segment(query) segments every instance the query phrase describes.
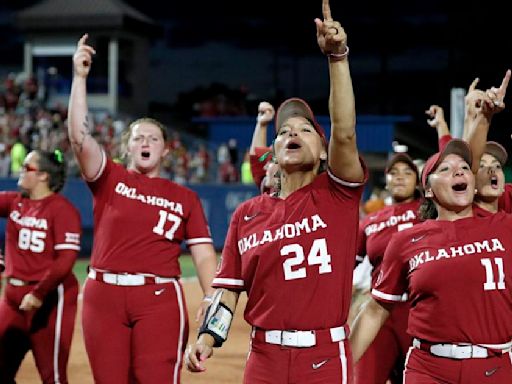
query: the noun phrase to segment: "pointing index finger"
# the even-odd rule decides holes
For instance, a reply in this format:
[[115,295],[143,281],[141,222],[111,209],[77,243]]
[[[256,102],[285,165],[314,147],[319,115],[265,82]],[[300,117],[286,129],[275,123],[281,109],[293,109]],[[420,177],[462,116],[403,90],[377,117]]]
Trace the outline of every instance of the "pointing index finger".
[[329,0],[322,0],[322,11],[324,20],[332,20],[331,11],[330,7]]
[[87,33],[83,35],[79,40],[77,46],[81,46],[85,44],[88,38],[88,34]]
[[468,93],[475,90],[477,85],[479,81],[479,78],[475,78],[471,84],[468,90]]
[[499,91],[504,94],[508,87],[509,82],[511,77],[511,72],[509,68],[506,73],[501,85],[500,86]]

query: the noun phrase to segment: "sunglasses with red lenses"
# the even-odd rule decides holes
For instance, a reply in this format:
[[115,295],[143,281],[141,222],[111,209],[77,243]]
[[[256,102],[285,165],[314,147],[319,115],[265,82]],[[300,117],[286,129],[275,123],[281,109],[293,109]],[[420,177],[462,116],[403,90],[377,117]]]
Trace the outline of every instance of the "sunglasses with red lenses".
[[40,170],[34,166],[30,164],[23,164],[21,167],[22,170],[26,172],[37,172]]

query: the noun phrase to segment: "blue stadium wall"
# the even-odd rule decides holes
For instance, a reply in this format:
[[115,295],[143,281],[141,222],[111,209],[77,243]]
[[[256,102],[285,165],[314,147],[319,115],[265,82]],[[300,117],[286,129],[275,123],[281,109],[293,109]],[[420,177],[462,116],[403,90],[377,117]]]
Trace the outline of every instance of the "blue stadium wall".
[[[231,216],[234,211],[239,204],[259,193],[255,186],[229,184],[230,185],[189,185],[190,188],[197,192],[202,202],[212,233],[215,248],[218,250],[222,249]],[[357,115],[357,143],[360,151],[388,153],[392,150],[391,146],[394,136],[394,128],[397,123],[412,121],[410,116],[385,116]],[[227,142],[231,138],[236,137],[238,141],[238,147],[242,150],[249,147],[253,132],[255,119],[251,117],[228,117],[224,118],[197,118],[193,120],[196,124],[204,124],[207,128],[209,142],[216,145]],[[81,255],[89,256],[92,246],[92,231],[93,227],[92,206],[92,197],[90,191],[81,179],[69,179],[62,193],[79,209],[81,214],[83,233],[82,250]],[[0,179],[0,190],[17,190],[16,179]],[[328,116],[318,116],[318,121],[330,136],[330,122]],[[0,218],[0,247],[4,246],[4,238],[5,220]],[[268,129],[268,142],[272,141],[273,129]],[[369,192],[367,187],[363,195],[363,201],[367,198]]]
[[[238,205],[244,201],[258,194],[257,187],[250,185],[190,185],[189,187],[198,193],[208,219],[214,242],[215,248],[219,250],[222,248],[232,214]],[[62,193],[78,208],[81,214],[83,233],[82,248],[81,255],[86,256],[90,255],[92,244],[93,217],[92,212],[92,196],[86,184],[80,179],[71,179],[68,180]],[[0,191],[13,190],[17,190],[17,179],[0,179]],[[3,249],[4,243],[5,227],[6,219],[0,219],[0,245]]]

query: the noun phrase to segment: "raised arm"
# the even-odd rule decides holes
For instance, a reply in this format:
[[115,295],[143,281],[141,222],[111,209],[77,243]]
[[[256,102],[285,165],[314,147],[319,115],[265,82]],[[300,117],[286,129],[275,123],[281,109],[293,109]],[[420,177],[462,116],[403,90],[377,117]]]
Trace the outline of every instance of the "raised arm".
[[452,138],[450,132],[449,128],[444,116],[444,112],[443,108],[437,105],[431,105],[428,110],[424,111],[429,118],[427,120],[427,124],[431,127],[436,129],[438,136],[438,142],[439,150],[441,151],[447,143]]
[[479,80],[478,78],[474,80],[468,90],[465,100],[466,113],[464,124],[464,134],[463,139],[467,141],[472,149],[473,161],[472,169],[475,174],[478,170],[481,156],[484,152],[489,128],[494,114],[502,111],[505,107],[504,100],[512,72],[508,69],[499,88],[493,87],[484,92],[476,87]]
[[89,120],[88,114],[86,82],[92,63],[92,57],[95,53],[95,49],[86,44],[88,35],[84,34],[78,42],[76,51],[73,57],[73,77],[70,97],[69,102],[68,133],[72,148],[76,157],[82,173],[85,178],[89,180],[94,179],[99,173],[102,163],[104,154],[101,147],[91,135],[93,128],[93,122]]
[[328,164],[334,174],[346,181],[359,182],[363,181],[364,175],[357,148],[355,125],[356,121],[355,104],[348,60],[347,36],[340,23],[332,19],[329,0],[322,0],[323,20],[315,19],[317,31],[317,41],[322,53],[328,56],[329,63],[330,85],[329,108],[331,123],[331,135],[329,146]]
[[269,103],[264,101],[259,103],[257,120],[253,134],[250,149],[250,155],[256,155],[255,147],[267,147],[267,130],[269,123],[273,120],[275,112],[274,107]]

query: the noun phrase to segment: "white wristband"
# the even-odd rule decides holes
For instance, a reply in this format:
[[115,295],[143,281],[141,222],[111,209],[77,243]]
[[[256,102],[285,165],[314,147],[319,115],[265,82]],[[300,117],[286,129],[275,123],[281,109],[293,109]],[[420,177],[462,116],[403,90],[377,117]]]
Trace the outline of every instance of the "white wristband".
[[349,52],[349,48],[350,47],[346,46],[345,52],[341,53],[342,54],[334,53],[330,53],[327,55],[330,61],[332,62],[341,61],[345,59],[348,56]]

